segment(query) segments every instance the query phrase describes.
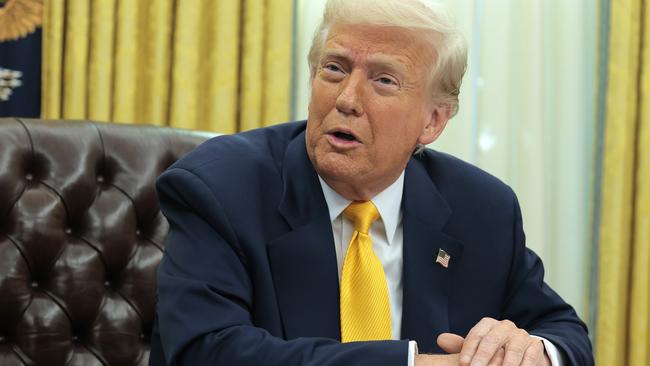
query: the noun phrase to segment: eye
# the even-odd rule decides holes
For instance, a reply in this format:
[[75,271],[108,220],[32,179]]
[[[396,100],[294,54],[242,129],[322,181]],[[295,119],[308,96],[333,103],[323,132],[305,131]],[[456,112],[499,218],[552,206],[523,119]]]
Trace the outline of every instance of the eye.
[[375,80],[381,87],[397,88],[399,85],[398,81],[394,77],[387,75],[381,75],[383,76],[376,77]]
[[325,63],[321,66],[321,70],[319,73],[320,77],[324,80],[332,82],[338,82],[342,80],[345,76],[345,71],[342,66],[338,63],[329,61]]
[[387,77],[382,77],[378,79],[379,82],[383,84],[389,85],[396,84],[395,81]]
[[341,68],[336,64],[332,63],[328,63],[324,65],[324,69],[325,69],[332,72],[342,72]]

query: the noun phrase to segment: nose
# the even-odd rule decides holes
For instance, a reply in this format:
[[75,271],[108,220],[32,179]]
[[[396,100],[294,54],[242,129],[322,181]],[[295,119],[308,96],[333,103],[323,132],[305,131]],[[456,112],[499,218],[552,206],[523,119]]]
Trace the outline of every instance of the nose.
[[363,115],[363,109],[361,101],[361,96],[364,77],[361,72],[352,72],[348,78],[343,82],[342,89],[336,100],[336,107],[338,111],[346,115],[350,115],[358,117]]

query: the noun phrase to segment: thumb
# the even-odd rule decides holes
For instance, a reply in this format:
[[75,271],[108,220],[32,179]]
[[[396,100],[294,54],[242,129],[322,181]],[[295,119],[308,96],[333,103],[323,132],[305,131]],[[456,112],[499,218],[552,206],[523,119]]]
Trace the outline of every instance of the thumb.
[[456,353],[460,353],[464,340],[464,338],[458,335],[450,333],[443,333],[438,336],[437,340],[437,344],[446,352],[451,354]]

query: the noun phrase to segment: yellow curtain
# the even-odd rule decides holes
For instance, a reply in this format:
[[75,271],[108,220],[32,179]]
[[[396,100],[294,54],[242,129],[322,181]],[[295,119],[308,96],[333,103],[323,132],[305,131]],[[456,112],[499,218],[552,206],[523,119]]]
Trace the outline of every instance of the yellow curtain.
[[148,123],[193,129],[230,133],[288,120],[290,113],[293,0],[52,0],[45,3],[43,42],[43,77],[42,116],[46,118],[86,119],[132,123]]
[[601,206],[598,314],[596,345],[596,362],[601,365],[650,365],[650,0],[611,0],[606,107]]

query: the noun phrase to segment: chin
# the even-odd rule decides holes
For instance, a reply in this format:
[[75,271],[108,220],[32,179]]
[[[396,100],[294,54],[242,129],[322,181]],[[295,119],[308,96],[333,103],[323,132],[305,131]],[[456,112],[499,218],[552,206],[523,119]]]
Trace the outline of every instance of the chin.
[[326,154],[317,155],[313,164],[318,174],[324,179],[329,180],[351,182],[355,179],[354,178],[359,176],[359,168],[350,162],[348,158],[336,153],[331,152]]

